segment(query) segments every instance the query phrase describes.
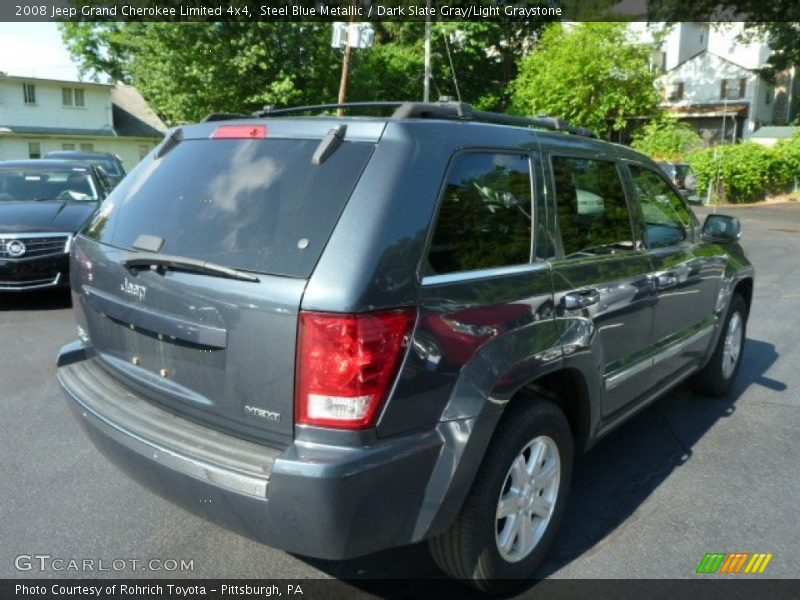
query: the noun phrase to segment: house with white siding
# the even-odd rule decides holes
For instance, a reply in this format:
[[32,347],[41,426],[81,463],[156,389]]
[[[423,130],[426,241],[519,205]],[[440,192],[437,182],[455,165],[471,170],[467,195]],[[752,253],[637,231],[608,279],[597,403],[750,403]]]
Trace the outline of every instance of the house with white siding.
[[797,117],[800,92],[800,77],[796,77],[795,66],[779,74],[772,83],[758,73],[766,64],[771,52],[767,38],[757,36],[748,41],[739,39],[744,23],[690,23],[632,24],[631,28],[639,39],[654,44],[652,66],[662,73],[658,83],[663,95],[662,107],[676,115],[679,119],[692,125],[708,144],[724,142],[729,143],[748,138],[761,127],[767,125],[785,125]]
[[53,150],[76,150],[108,152],[118,155],[128,172],[160,141],[167,127],[150,108],[135,88],[127,85],[69,81],[8,75],[0,73],[0,161],[40,157]]

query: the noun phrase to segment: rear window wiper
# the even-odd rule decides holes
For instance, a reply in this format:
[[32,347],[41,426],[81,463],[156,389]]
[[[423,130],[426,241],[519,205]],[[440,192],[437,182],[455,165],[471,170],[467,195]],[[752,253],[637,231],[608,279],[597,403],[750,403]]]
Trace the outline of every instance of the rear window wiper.
[[138,252],[126,256],[121,262],[122,266],[133,273],[146,269],[152,268],[162,273],[167,270],[193,272],[220,277],[252,282],[260,282],[259,278],[251,274],[221,265],[206,261],[184,257],[145,252]]

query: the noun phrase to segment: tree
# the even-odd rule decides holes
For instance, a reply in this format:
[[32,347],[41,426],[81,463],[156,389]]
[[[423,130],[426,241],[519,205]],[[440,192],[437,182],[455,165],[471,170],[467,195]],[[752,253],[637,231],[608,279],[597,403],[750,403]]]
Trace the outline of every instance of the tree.
[[[199,119],[211,111],[250,112],[267,104],[281,106],[303,103],[314,104],[336,101],[342,56],[340,51],[330,47],[330,24],[305,22],[291,23],[63,23],[62,36],[84,74],[96,79],[105,77],[134,84],[160,116],[171,124]],[[507,85],[516,75],[516,59],[532,45],[543,23],[462,23],[435,23],[433,39],[433,99],[441,95],[457,96],[453,73],[462,99],[484,109],[504,109],[508,102]],[[348,101],[421,99],[423,83],[423,22],[374,23],[378,33],[374,48],[354,52]]]
[[522,115],[535,115],[545,113],[562,118],[577,126],[588,127],[603,135],[624,129],[631,117],[652,116],[659,113],[659,97],[654,83],[658,74],[650,68],[651,49],[646,45],[629,41],[626,23],[610,22],[587,22],[568,27],[560,24],[549,25],[535,50],[520,62],[518,77],[512,83],[512,111]]
[[688,124],[679,122],[674,117],[666,116],[664,118],[652,120],[638,132],[634,134],[631,146],[635,149],[649,155],[655,159],[669,161],[682,161],[688,153],[702,147],[702,139]]
[[251,112],[264,106],[313,103],[336,98],[341,60],[338,51],[330,47],[330,25],[322,23],[253,23],[227,22],[149,23],[67,23],[62,26],[62,33],[68,48],[84,73],[96,79],[103,75],[135,85],[160,116],[170,124],[198,120],[210,112]]

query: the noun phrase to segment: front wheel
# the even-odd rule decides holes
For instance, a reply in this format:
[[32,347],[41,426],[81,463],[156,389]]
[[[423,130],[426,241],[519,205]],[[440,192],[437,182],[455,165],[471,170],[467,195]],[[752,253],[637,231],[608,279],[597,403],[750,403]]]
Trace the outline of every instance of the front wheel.
[[732,298],[720,338],[707,365],[691,378],[691,387],[698,392],[714,396],[721,396],[728,392],[735,379],[741,364],[741,359],[746,336],[746,326],[747,308],[745,302],[741,295],[737,294]]
[[483,591],[494,592],[504,591],[516,584],[515,580],[530,578],[548,550],[564,511],[572,474],[573,444],[569,425],[561,410],[549,401],[536,398],[530,400],[530,404],[513,406],[503,418],[488,449],[471,490],[455,522],[447,532],[431,540],[429,544],[432,555],[441,569],[453,577],[467,581]]

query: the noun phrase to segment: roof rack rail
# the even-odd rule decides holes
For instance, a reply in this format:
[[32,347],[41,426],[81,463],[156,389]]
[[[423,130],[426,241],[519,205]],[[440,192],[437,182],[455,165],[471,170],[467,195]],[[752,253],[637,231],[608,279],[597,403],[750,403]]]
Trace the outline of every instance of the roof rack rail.
[[306,112],[314,112],[327,110],[357,108],[367,109],[372,108],[396,108],[402,106],[406,102],[398,101],[376,101],[374,102],[362,102],[336,103],[312,105],[300,106],[284,108],[275,108],[268,106],[262,110],[253,113],[252,117],[265,117],[276,116]]
[[596,134],[588,128],[576,127],[561,119],[547,115],[541,115],[534,118],[517,116],[491,112],[474,110],[468,103],[446,101],[433,103],[415,102],[408,102],[399,107],[392,116],[396,118],[428,118],[466,120],[514,126],[532,127],[556,131],[560,131],[591,138],[597,138]]
[[598,138],[591,129],[574,126],[559,118],[546,115],[540,115],[536,117],[525,117],[475,110],[470,104],[449,100],[434,102],[388,101],[337,103],[310,105],[282,108],[267,107],[250,115],[219,113],[213,113],[204,118],[205,122],[230,119],[274,117],[309,112],[317,112],[329,110],[352,109],[393,109],[392,118],[399,119],[434,119],[471,121],[523,127],[531,127],[555,131],[561,131],[575,135],[591,138]]
[[201,122],[210,122],[217,121],[238,119],[249,118],[249,115],[242,114],[236,113],[219,113],[215,112],[207,115]]

